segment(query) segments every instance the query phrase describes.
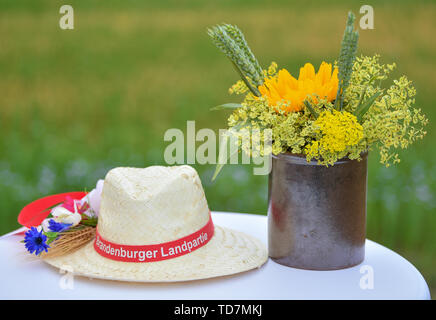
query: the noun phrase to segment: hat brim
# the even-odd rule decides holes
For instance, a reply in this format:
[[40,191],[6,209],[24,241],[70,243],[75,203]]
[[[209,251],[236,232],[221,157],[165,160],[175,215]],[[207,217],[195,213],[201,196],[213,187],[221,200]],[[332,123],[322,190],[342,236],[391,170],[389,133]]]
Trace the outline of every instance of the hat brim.
[[154,262],[142,263],[115,261],[101,256],[94,250],[93,241],[73,253],[53,258],[47,258],[43,260],[53,266],[71,271],[76,275],[102,279],[138,282],[171,282],[196,280],[229,275],[247,271],[262,266],[267,260],[268,256],[264,245],[257,239],[246,234],[223,227],[215,226],[215,233],[211,240],[204,246],[188,254],[172,259]]

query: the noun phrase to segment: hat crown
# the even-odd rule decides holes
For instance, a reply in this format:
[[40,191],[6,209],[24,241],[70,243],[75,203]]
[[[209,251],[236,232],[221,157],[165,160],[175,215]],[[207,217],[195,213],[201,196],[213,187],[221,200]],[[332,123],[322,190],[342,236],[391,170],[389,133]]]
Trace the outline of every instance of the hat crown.
[[171,167],[153,166],[146,168],[135,168],[121,167],[110,170],[106,176],[102,194],[98,225],[99,234],[108,241],[120,244],[133,245],[145,245],[162,243],[178,239],[197,231],[205,225],[209,218],[209,210],[201,182],[196,171],[192,167],[184,165]]

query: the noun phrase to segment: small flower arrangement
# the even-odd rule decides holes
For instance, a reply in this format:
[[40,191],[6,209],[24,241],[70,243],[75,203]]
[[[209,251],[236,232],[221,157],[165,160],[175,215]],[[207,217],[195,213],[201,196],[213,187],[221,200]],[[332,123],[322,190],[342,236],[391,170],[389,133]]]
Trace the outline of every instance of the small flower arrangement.
[[65,196],[65,201],[51,208],[49,215],[42,222],[39,226],[34,226],[25,232],[25,237],[23,241],[28,252],[37,256],[42,255],[47,258],[62,255],[80,248],[94,238],[98,218],[100,199],[104,180],[100,180],[95,188],[83,198],[79,200],[74,199],[69,196]]
[[[226,24],[209,29],[208,33],[214,43],[231,61],[241,79],[229,89],[230,94],[244,95],[243,102],[224,104],[213,109],[229,109],[233,111],[228,120],[229,132],[238,138],[237,143],[240,149],[254,157],[288,152],[305,156],[308,162],[314,160],[328,167],[343,157],[360,160],[363,153],[378,148],[381,162],[387,166],[400,162],[396,149],[400,148],[404,149],[417,140],[423,138],[426,133],[423,128],[428,122],[426,116],[418,109],[414,108],[416,90],[406,76],[402,76],[387,87],[381,86],[396,65],[392,64],[381,64],[379,55],[371,56],[356,56],[359,34],[354,29],[355,15],[349,12],[338,60],[334,64],[322,62],[317,72],[312,64],[306,63],[300,70],[298,79],[285,69],[278,70],[277,64],[273,62],[267,69],[262,69],[247,43],[243,34],[236,26]],[[266,133],[268,128],[271,133],[271,145],[266,145]],[[247,132],[258,132],[257,138],[242,139],[248,136]],[[223,165],[218,165],[214,177],[219,173]]]

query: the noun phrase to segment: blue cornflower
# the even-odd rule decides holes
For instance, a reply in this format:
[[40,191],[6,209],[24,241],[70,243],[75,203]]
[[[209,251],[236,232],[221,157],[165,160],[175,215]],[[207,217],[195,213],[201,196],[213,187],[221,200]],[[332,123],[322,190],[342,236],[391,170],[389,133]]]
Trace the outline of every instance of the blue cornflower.
[[51,247],[47,243],[46,245],[47,237],[47,236],[42,233],[42,231],[43,230],[39,231],[34,227],[30,227],[32,228],[26,232],[24,241],[26,249],[31,253],[35,252],[35,255],[39,255],[42,251],[46,251],[47,253],[47,249]]
[[72,224],[69,224],[57,222],[55,220],[51,219],[49,221],[49,230],[53,232],[61,232],[69,228]]

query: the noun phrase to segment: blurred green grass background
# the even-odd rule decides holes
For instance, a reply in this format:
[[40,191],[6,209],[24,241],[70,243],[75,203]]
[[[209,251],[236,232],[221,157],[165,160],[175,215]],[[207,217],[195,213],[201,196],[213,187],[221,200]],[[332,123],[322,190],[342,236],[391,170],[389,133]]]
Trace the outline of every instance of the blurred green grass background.
[[[110,168],[118,166],[146,166],[164,163],[163,152],[168,143],[162,139],[167,128],[180,128],[185,132],[187,120],[196,120],[196,128],[224,129],[228,113],[209,112],[210,107],[237,99],[228,95],[227,88],[239,78],[226,58],[211,44],[206,33],[206,27],[223,22],[237,24],[244,32],[249,43],[263,66],[273,61],[295,73],[305,61],[318,65],[322,60],[333,61],[338,53],[347,11],[351,9],[358,15],[361,4],[371,4],[375,11],[375,30],[360,30],[360,52],[366,54],[381,53],[383,62],[397,61],[398,68],[394,75],[407,74],[414,82],[418,91],[416,105],[422,108],[430,120],[427,137],[401,154],[402,162],[395,167],[387,169],[378,164],[378,154],[370,154],[368,208],[368,237],[402,254],[422,272],[435,296],[436,292],[436,215],[436,151],[434,147],[436,119],[434,100],[436,52],[436,4],[431,1],[325,1],[203,1],[68,1],[75,11],[75,29],[70,31],[58,28],[60,1],[0,0],[0,235],[17,228],[16,214],[27,203],[44,195],[75,190],[90,189]],[[251,167],[240,165],[227,166],[215,183],[210,181],[214,169],[213,165],[195,165],[202,178],[210,208],[217,210],[266,214],[267,177],[253,176]]]

